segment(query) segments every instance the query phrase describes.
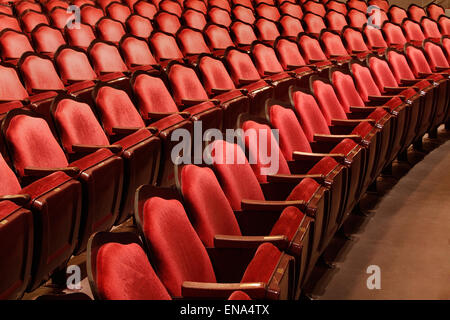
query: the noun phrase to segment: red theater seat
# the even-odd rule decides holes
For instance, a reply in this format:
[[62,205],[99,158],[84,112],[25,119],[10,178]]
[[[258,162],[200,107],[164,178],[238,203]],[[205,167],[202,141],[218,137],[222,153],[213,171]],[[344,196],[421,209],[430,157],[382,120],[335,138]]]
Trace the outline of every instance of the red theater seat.
[[280,23],[281,35],[292,39],[296,39],[299,33],[304,32],[304,30],[300,19],[298,19],[289,15],[284,15],[280,18],[279,23]]
[[18,60],[24,53],[29,52],[34,52],[34,48],[32,46],[28,37],[24,34],[15,30],[11,29],[4,29],[0,34],[0,42],[1,56],[3,61],[12,63],[16,64]]
[[224,26],[228,28],[231,25],[232,21],[230,15],[230,11],[225,10],[220,7],[211,7],[208,12],[208,17],[209,19],[212,23]]
[[108,16],[115,20],[122,22],[120,23],[125,23],[128,18],[131,14],[131,12],[130,8],[126,5],[119,2],[112,2],[106,7],[105,12]]
[[256,19],[252,8],[246,7],[242,5],[238,4],[239,5],[234,6],[232,10],[232,15],[233,13],[234,19],[232,20],[236,21],[236,20],[240,21],[253,25]]
[[126,26],[127,30],[130,34],[141,38],[148,39],[153,31],[153,27],[151,22],[149,18],[135,14],[131,14],[126,21]]
[[35,27],[31,35],[33,41],[37,52],[43,54],[53,57],[53,56],[60,46],[67,44],[60,30],[56,28],[46,25],[42,24]]
[[154,17],[158,11],[157,7],[153,4],[146,1],[137,1],[133,6],[135,13],[136,13],[141,16],[145,17],[151,20],[153,20]]
[[87,4],[80,6],[81,22],[82,22],[89,25],[93,28],[94,28],[96,24],[104,15],[104,13],[102,9],[93,5]]
[[120,40],[126,33],[124,26],[121,22],[107,17],[103,17],[97,22],[96,27],[97,34],[99,39],[113,43],[116,45],[118,44]]
[[183,55],[177,44],[176,40],[174,36],[170,34],[162,32],[154,32],[151,36],[149,41],[150,43],[156,58],[158,62],[167,64],[167,60],[183,60]]
[[178,32],[177,31],[181,28],[181,23],[179,17],[175,14],[163,11],[159,11],[153,18],[153,22],[158,30],[174,35]]
[[[205,27],[207,23],[206,18],[205,16],[206,12],[205,13],[198,11],[197,10],[188,8],[184,11],[182,15],[182,19],[185,25],[192,28],[199,30],[203,30]],[[202,3],[204,3],[200,0],[197,0],[197,2]]]
[[90,45],[96,38],[92,26],[87,24],[81,23],[77,26],[80,28],[71,28],[65,27],[65,34],[70,45],[86,50]]

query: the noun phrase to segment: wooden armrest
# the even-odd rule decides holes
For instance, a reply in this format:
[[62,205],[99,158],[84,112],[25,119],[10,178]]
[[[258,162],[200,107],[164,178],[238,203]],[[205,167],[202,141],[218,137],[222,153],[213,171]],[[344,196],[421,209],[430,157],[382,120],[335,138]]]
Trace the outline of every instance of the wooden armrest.
[[266,284],[261,282],[247,283],[216,283],[196,282],[186,281],[182,283],[181,293],[184,298],[220,298],[227,299],[231,293],[238,290],[246,292],[250,296],[254,299],[263,299],[265,296],[266,288]]
[[219,95],[230,91],[230,89],[214,88],[212,88],[211,91],[213,95]]
[[287,183],[298,182],[298,183],[302,180],[306,178],[310,178],[315,180],[319,182],[319,183],[323,185],[330,186],[332,182],[331,181],[326,179],[326,177],[322,174],[277,174],[275,175],[268,175],[267,178],[267,182],[270,183]]
[[25,167],[24,170],[24,174],[25,176],[34,177],[43,177],[55,172],[63,172],[72,177],[76,177],[80,173],[80,169],[76,167],[72,167],[52,168],[45,168],[29,167]]
[[306,204],[303,200],[289,201],[264,201],[244,199],[241,202],[241,207],[243,211],[262,211],[260,212],[269,211],[278,211],[280,212],[289,206],[294,206],[302,210],[306,209]]
[[372,50],[373,49],[375,50],[386,49],[386,47],[378,46],[372,46]]
[[14,195],[6,195],[0,196],[0,202],[3,201],[10,201],[16,204],[16,205],[23,206],[30,202],[31,198],[32,197],[28,194],[16,194]]
[[267,76],[271,76],[276,75],[280,72],[269,71],[265,70],[267,71],[264,71],[264,75]]
[[353,134],[349,135],[334,135],[318,134],[314,134],[314,139],[315,141],[324,142],[339,142],[343,140],[344,139],[351,139],[358,143],[362,141],[362,140],[361,136]]
[[399,97],[403,100],[406,98],[403,96],[395,95],[391,95],[375,96],[369,95],[368,97],[370,101],[382,103],[386,102],[390,100],[395,97]]
[[180,115],[184,118],[189,118],[190,116],[191,115],[187,112],[149,112],[148,115],[149,118],[153,120],[159,120],[171,115],[175,114],[179,114]]
[[449,67],[437,66],[435,67],[436,71],[441,72],[445,71],[449,71],[450,68]]
[[403,91],[408,89],[410,87],[400,86],[398,87],[384,87],[384,91],[388,93],[393,93],[393,94],[402,92]]
[[281,250],[283,250],[287,248],[289,244],[289,240],[286,235],[264,236],[243,236],[221,235],[216,235],[214,238],[214,248],[256,248],[260,245],[264,243],[269,242],[275,245]]
[[364,113],[369,114],[376,110],[378,108],[382,108],[387,111],[391,111],[389,107],[384,105],[379,105],[381,106],[350,106],[350,112],[355,113]]
[[338,162],[342,163],[344,162],[346,158],[344,154],[318,153],[312,153],[295,151],[293,153],[293,159],[303,161],[307,160],[309,161],[313,160],[314,161],[318,161],[325,157],[330,157],[334,159]]
[[430,76],[434,75],[432,74],[434,73],[428,73],[420,72],[418,73],[419,77],[424,78]]
[[74,144],[76,145],[72,145],[72,151],[76,153],[79,152],[93,152],[100,149],[107,149],[114,153],[118,153],[122,151],[122,146],[116,144],[110,145],[88,145]]
[[362,122],[368,122],[371,124],[375,124],[375,121],[372,119],[333,119],[332,118],[331,123],[333,126],[356,126],[360,124]]
[[314,59],[309,59],[309,64],[317,63],[325,61],[326,60]]
[[367,51],[363,50],[352,50],[353,55],[354,54],[359,54],[364,53]]
[[114,127],[113,126],[112,131],[114,134],[127,135],[131,134],[141,129],[142,128],[136,127]]
[[247,85],[253,83],[259,79],[239,79],[238,82],[239,85]]
[[292,69],[296,69],[301,68],[306,66],[296,65],[289,65],[288,63],[287,68],[287,69],[292,70]]

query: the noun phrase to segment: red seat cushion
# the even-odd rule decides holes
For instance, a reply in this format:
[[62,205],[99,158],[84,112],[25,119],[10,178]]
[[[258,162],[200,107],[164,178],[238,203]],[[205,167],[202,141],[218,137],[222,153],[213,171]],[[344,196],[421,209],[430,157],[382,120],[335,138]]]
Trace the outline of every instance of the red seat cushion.
[[247,268],[242,278],[241,283],[252,282],[262,282],[267,284],[270,280],[273,274],[276,270],[279,260],[281,256],[281,252],[271,243],[265,243],[259,246],[253,258]]

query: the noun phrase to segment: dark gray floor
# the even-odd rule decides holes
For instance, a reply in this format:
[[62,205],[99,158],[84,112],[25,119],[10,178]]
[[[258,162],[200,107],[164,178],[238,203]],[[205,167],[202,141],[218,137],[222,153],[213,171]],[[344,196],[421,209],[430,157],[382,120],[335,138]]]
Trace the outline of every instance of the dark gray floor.
[[[450,148],[449,133],[440,129],[438,141],[425,139],[424,147],[428,151],[423,154],[410,151],[409,158],[416,165],[411,166],[395,163],[393,175],[402,179],[380,178],[379,183],[381,194],[365,200],[374,211],[369,217],[352,216],[346,229],[355,234],[355,242],[336,237],[326,253],[327,258],[336,262],[337,269],[315,268],[314,285],[310,286],[310,291],[320,299],[450,299]],[[371,275],[365,272],[370,265],[380,266],[381,275],[381,290],[368,290],[367,279]]]

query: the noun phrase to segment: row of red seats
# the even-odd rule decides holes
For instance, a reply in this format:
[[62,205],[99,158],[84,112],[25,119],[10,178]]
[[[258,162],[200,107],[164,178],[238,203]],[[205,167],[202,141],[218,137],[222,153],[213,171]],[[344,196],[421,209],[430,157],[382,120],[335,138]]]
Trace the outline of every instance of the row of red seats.
[[[26,285],[27,277],[32,264],[33,288],[66,262],[77,245],[75,253],[82,251],[90,234],[98,230],[108,230],[114,222],[120,223],[132,213],[133,191],[140,185],[157,181],[161,185],[172,185],[177,178],[170,157],[170,135],[176,127],[192,130],[192,121],[202,120],[205,128],[234,128],[237,124],[245,130],[271,124],[283,132],[289,119],[292,127],[280,137],[281,153],[287,162],[280,161],[279,175],[268,178],[262,177],[259,169],[267,164],[254,165],[256,180],[272,190],[267,196],[292,201],[314,220],[313,237],[303,252],[289,251],[295,258],[293,284],[286,297],[298,296],[302,284],[333,235],[370,184],[387,164],[412,143],[419,140],[425,132],[443,122],[448,114],[448,101],[445,74],[431,74],[424,63],[423,51],[408,45],[404,54],[389,48],[385,58],[360,51],[347,50],[348,57],[367,58],[364,62],[344,63],[346,59],[326,56],[315,37],[300,33],[297,42],[282,37],[271,45],[255,43],[244,52],[232,47],[216,55],[224,59],[204,54],[194,58],[189,53],[176,58],[193,63],[195,67],[177,62],[163,63],[164,68],[158,70],[146,64],[138,72],[125,65],[118,50],[111,44],[96,42],[89,51],[92,60],[95,44],[108,48],[92,67],[84,52],[64,47],[54,57],[59,73],[47,58],[25,53],[17,65],[29,92],[25,91],[13,66],[4,66],[4,80],[8,100],[15,100],[41,114],[45,120],[30,111],[19,109],[10,111],[4,120],[3,131],[8,151],[3,173],[8,177],[6,186],[17,186],[2,192],[8,195],[22,193],[30,196],[6,196],[3,200],[14,200],[18,206],[2,201],[14,214],[21,225],[6,224],[14,234],[23,234],[25,240],[17,243],[15,252],[24,252],[10,266],[24,265],[24,273],[7,279],[5,297],[20,295]],[[53,86],[63,79],[64,68],[75,61],[84,61],[72,69],[72,75],[79,75],[81,70],[89,70],[87,79],[73,78],[57,87]],[[250,193],[245,208],[260,208],[254,201],[263,199]],[[58,60],[66,49],[75,55],[60,64]],[[440,60],[432,67],[435,72],[446,71],[449,62],[446,67]],[[247,152],[257,155],[256,144],[247,141]],[[61,214],[60,200],[74,205]],[[430,41],[437,56],[443,56],[442,48]],[[267,119],[238,116],[246,111]],[[29,185],[22,190],[8,164],[13,167],[22,185]],[[20,206],[32,209],[35,222],[31,222],[30,214]],[[121,69],[100,69],[112,65],[126,66]],[[241,200],[230,205],[238,212]],[[380,97],[383,91],[400,95]],[[273,188],[274,182],[291,186]],[[270,104],[271,96],[283,101]],[[57,186],[44,179],[57,179]],[[291,172],[308,174],[304,176],[292,176]],[[23,95],[11,99],[11,92]],[[367,107],[370,102],[382,108]],[[59,92],[67,89],[73,96]],[[306,138],[299,144],[302,131]],[[73,82],[85,81],[73,88]],[[289,132],[297,132],[289,141]],[[297,165],[288,164],[294,158]],[[339,136],[330,136],[331,131]],[[407,84],[409,88],[397,86]]]

